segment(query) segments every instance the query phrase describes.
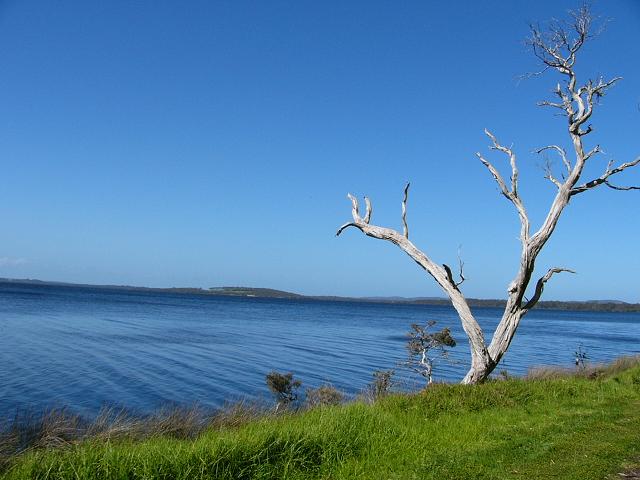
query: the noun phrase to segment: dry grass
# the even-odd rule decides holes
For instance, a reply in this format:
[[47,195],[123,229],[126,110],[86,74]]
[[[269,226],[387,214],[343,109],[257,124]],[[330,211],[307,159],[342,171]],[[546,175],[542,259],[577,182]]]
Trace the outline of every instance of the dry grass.
[[344,394],[333,386],[329,384],[324,384],[317,388],[310,388],[306,390],[306,394],[305,405],[309,408],[314,408],[323,406],[338,405],[344,401]]
[[551,380],[576,376],[576,370],[564,367],[546,366],[537,366],[530,369],[525,376],[525,379],[530,380]]
[[17,413],[9,423],[8,427],[3,430],[0,439],[0,452],[5,453],[12,450],[21,451],[31,448],[43,448],[63,446],[76,440],[86,428],[86,424],[81,417],[69,413],[63,409],[56,409],[37,415],[29,413]]
[[600,367],[603,374],[608,375],[612,375],[627,370],[636,366],[640,365],[640,355],[636,355],[632,356],[623,356],[619,357],[612,362],[608,364],[602,365]]
[[592,379],[598,378],[602,376],[613,375],[634,367],[640,365],[640,354],[633,356],[622,356],[607,364],[588,364],[583,368],[572,369],[563,367],[546,366],[532,367],[526,375],[524,379],[537,380],[548,380],[572,377],[576,377]]
[[165,437],[179,439],[194,439],[207,430],[236,429],[259,418],[274,414],[271,410],[258,403],[240,402],[226,405],[218,410],[207,410],[196,405],[189,407],[172,407],[162,409],[152,415],[145,417],[136,416],[122,409],[104,408],[92,422],[78,415],[72,414],[65,409],[54,409],[37,415],[26,412],[19,412],[0,429],[0,470],[13,458],[28,451],[66,447],[89,439],[108,440],[130,439],[139,441],[155,437]]
[[243,426],[251,422],[269,415],[273,415],[272,409],[267,409],[264,404],[254,402],[242,401],[234,403],[229,403],[215,413],[209,420],[208,424],[210,428],[217,430],[226,429],[235,429]]

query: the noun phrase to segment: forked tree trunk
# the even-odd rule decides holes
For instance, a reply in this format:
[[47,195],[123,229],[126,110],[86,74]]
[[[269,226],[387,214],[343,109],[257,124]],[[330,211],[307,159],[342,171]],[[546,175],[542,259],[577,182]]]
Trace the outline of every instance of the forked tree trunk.
[[522,247],[518,272],[508,287],[505,310],[488,346],[483,333],[459,287],[464,280],[461,262],[460,269],[460,281],[456,282],[449,267],[435,263],[409,240],[409,232],[406,218],[409,184],[405,186],[402,207],[403,233],[371,224],[372,209],[370,200],[365,196],[366,211],[364,217],[360,216],[358,200],[350,194],[353,221],[345,224],[337,231],[338,236],[348,227],[355,227],[368,236],[388,241],[398,246],[422,268],[433,277],[450,299],[458,314],[470,346],[471,366],[461,383],[474,384],[484,381],[497,366],[508,349],[522,319],[539,301],[547,281],[556,273],[572,270],[555,267],[538,279],[530,300],[525,297],[534,271],[536,258],[552,234],[563,211],[573,196],[603,184],[617,190],[636,190],[640,187],[621,187],[610,184],[609,177],[640,163],[640,157],[614,168],[610,162],[601,176],[582,184],[578,184],[586,162],[601,151],[598,145],[586,152],[582,139],[593,131],[590,125],[585,129],[581,128],[592,115],[594,105],[620,77],[607,81],[600,77],[597,81],[589,80],[578,88],[574,67],[578,51],[589,37],[592,18],[587,7],[572,13],[571,32],[554,25],[549,32],[541,32],[533,26],[529,42],[535,56],[542,61],[545,69],[557,70],[567,82],[563,87],[559,82],[554,92],[558,98],[557,102],[544,101],[539,104],[559,109],[568,120],[568,132],[576,157],[571,161],[562,146],[550,145],[539,149],[537,153],[552,151],[558,154],[566,171],[560,177],[563,181],[558,180],[548,163],[545,176],[558,190],[543,224],[535,234],[530,235],[530,222],[524,205],[518,191],[518,172],[515,154],[511,149],[500,144],[494,135],[485,130],[492,143],[490,148],[506,155],[511,167],[510,186],[506,183],[499,171],[478,152],[478,157],[497,182],[501,194],[513,204],[517,211],[521,225],[520,239]]

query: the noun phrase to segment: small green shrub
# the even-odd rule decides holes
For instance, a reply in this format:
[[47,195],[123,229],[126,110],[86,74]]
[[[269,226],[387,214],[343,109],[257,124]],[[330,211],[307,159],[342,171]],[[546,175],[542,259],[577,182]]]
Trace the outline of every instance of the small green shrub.
[[403,364],[426,379],[429,386],[433,383],[433,368],[440,361],[448,359],[448,348],[456,346],[456,340],[452,337],[449,327],[435,332],[431,330],[437,322],[431,319],[425,326],[416,324],[412,324],[409,333],[407,334],[408,340],[406,345],[409,357]]
[[277,411],[282,407],[291,407],[298,399],[298,395],[297,391],[303,383],[299,380],[294,378],[293,372],[283,373],[272,371],[266,375],[266,383],[269,389],[274,395],[277,401],[276,410]]

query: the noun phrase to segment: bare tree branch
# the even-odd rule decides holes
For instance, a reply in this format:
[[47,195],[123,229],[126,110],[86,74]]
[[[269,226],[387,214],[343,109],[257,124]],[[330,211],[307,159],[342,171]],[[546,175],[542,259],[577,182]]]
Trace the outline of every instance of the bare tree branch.
[[584,85],[578,88],[576,75],[574,70],[577,54],[584,44],[598,34],[602,29],[593,30],[594,18],[586,5],[575,11],[570,12],[572,22],[551,21],[545,31],[537,25],[530,25],[531,35],[527,42],[533,53],[544,65],[543,71],[550,70],[555,70],[566,77],[568,83],[563,87],[558,83],[554,93],[562,100],[560,103],[545,101],[538,103],[542,106],[550,106],[563,110],[569,121],[571,133],[582,136],[592,132],[590,125],[585,131],[580,128],[591,116],[594,104],[605,94],[607,89],[613,86],[622,77],[616,77],[606,82],[601,76],[596,82],[590,80]]
[[539,149],[534,152],[540,154],[545,151],[549,150],[553,150],[557,152],[560,156],[566,168],[568,173],[571,173],[572,167],[566,155],[566,151],[561,147],[557,145],[549,145]]
[[636,190],[640,190],[640,186],[631,186],[623,187],[614,185],[607,181],[603,182],[610,188],[614,189],[615,190],[625,191]]
[[500,144],[494,135],[485,128],[485,134],[492,140],[493,146],[489,148],[502,152],[508,156],[512,171],[511,180],[511,189],[508,188],[503,178],[496,168],[478,152],[476,155],[480,160],[488,169],[496,181],[503,196],[513,203],[517,210],[521,223],[521,241],[526,242],[529,237],[530,222],[524,205],[518,193],[518,178],[519,174],[516,161],[516,157],[512,150]]
[[594,155],[602,152],[599,145],[596,145],[593,149],[586,153],[584,157],[585,161],[589,159]]
[[553,19],[544,30],[538,25],[530,25],[531,36],[527,39],[527,43],[536,57],[542,61],[547,67],[555,69],[567,75],[575,63],[576,55],[587,40],[593,38],[592,28],[593,18],[587,5],[583,5],[579,10],[569,12],[573,22],[563,22]]
[[565,109],[566,111],[566,106],[567,105],[554,102],[546,101],[540,101],[536,104],[541,107],[548,106],[560,109],[564,111]]
[[406,219],[407,207],[408,193],[410,184],[408,181],[404,189],[404,195],[402,203],[402,213],[403,231],[404,237],[408,239],[409,235],[408,225]]
[[459,246],[458,251],[459,272],[459,275],[460,281],[456,283],[456,287],[459,287],[466,279],[464,275],[464,263],[462,259],[461,250],[461,246]]
[[482,330],[473,315],[465,298],[460,291],[445,267],[439,265],[433,261],[410,241],[406,235],[406,206],[409,184],[404,188],[403,213],[403,220],[405,231],[402,235],[394,229],[374,225],[367,223],[360,217],[357,199],[349,193],[348,197],[352,203],[352,215],[355,221],[346,223],[338,229],[337,236],[349,227],[355,227],[370,237],[388,241],[396,245],[433,277],[438,284],[449,297],[460,318],[464,330],[468,337],[472,356],[472,364],[479,368],[483,365],[493,365],[491,358],[489,357]]
[[[346,195],[352,204],[352,215],[354,222],[348,222],[342,225],[337,231],[336,236],[338,236],[346,229],[351,226],[357,227],[358,222],[362,220],[359,215],[359,206],[357,198],[349,193]],[[366,218],[370,219],[371,211],[370,203],[366,198],[367,207]]]
[[545,284],[555,273],[566,272],[573,273],[575,274],[576,272],[570,269],[554,267],[554,268],[549,269],[547,273],[537,281],[535,292],[532,298],[524,305],[523,310],[528,311],[536,305],[540,298],[543,292]]
[[457,287],[455,280],[454,281],[452,271],[451,269],[447,264],[443,264],[443,267],[445,270],[449,283],[455,287]]
[[352,204],[352,216],[354,220],[354,222],[358,222],[360,220],[359,211],[359,206],[357,198],[349,193],[348,192],[347,196],[350,200]]
[[602,184],[605,184],[611,188],[618,190],[635,190],[640,189],[640,187],[616,187],[608,182],[609,177],[623,171],[628,168],[636,166],[640,163],[640,156],[633,161],[624,163],[615,168],[611,169],[611,162],[607,167],[605,173],[599,177],[576,187],[573,187],[570,191],[570,197],[596,187]]
[[356,223],[352,222],[350,222],[343,224],[337,231],[336,236],[340,236],[340,235],[343,231],[349,227],[354,226],[352,227],[357,227]]
[[464,275],[464,263],[459,256],[459,273],[460,281],[456,282],[453,277],[452,270],[447,264],[443,264],[448,279],[451,284],[457,289],[459,289],[459,287],[466,279]]
[[369,198],[365,196],[364,199],[365,199],[366,211],[364,219],[364,222],[368,224],[370,223],[372,212],[372,206]]
[[558,189],[562,188],[562,183],[554,177],[551,164],[549,160],[547,160],[545,167],[545,177],[543,178],[550,180]]
[[507,198],[507,199],[511,200],[510,192],[507,187],[501,175],[493,165],[488,161],[478,152],[476,154],[480,160],[489,170],[498,184],[501,194]]
[[516,163],[516,157],[512,150],[500,144],[492,133],[485,128],[485,134],[492,140],[493,144],[492,149],[500,151],[506,154],[509,158],[510,164],[512,169],[511,184],[511,193],[517,197],[518,176],[519,174]]

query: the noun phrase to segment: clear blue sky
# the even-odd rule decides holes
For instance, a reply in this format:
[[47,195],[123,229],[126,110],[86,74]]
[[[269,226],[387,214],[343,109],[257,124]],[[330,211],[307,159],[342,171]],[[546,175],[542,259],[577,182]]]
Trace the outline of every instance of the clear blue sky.
[[[77,282],[161,286],[265,286],[309,294],[441,296],[436,284],[394,246],[365,237],[354,229],[336,239],[335,229],[351,217],[346,192],[372,197],[375,223],[399,228],[401,192],[406,179],[412,182],[408,217],[414,241],[436,261],[455,264],[459,244],[466,264],[466,296],[502,298],[518,263],[518,219],[474,154],[478,149],[488,154],[483,128],[489,128],[520,155],[522,193],[536,226],[542,219],[555,191],[543,177],[542,160],[529,152],[548,143],[568,144],[564,121],[534,104],[545,97],[558,79],[551,74],[520,82],[517,77],[538,67],[523,43],[529,22],[549,19],[577,6],[575,1],[394,2],[228,1],[15,1],[0,1],[0,276]],[[638,241],[640,193],[600,189],[575,197],[537,265],[541,273],[554,264],[574,268],[579,274],[553,277],[545,293],[547,299],[615,298],[640,302]],[[582,74],[624,75],[594,115],[592,141],[598,141],[608,154],[592,162],[588,175],[599,176],[610,158],[628,162],[640,154],[640,1],[596,1],[594,11],[611,19],[603,36],[585,48],[578,70]],[[621,175],[619,182],[640,184],[640,171]],[[501,157],[490,156],[504,168]]]

